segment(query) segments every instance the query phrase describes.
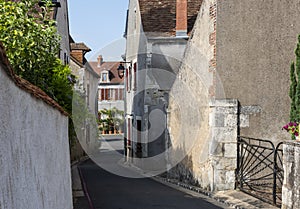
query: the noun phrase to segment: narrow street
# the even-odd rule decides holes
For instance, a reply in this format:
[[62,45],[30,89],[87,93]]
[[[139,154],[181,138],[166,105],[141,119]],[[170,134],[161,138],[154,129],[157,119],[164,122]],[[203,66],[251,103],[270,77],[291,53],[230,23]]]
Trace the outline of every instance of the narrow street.
[[[169,186],[161,183],[151,178],[129,178],[123,176],[133,176],[140,177],[138,173],[133,174],[134,170],[130,169],[130,167],[125,165],[122,156],[122,150],[123,140],[120,138],[109,138],[111,139],[102,140],[102,144],[99,152],[99,156],[93,156],[92,159],[85,161],[78,165],[79,173],[81,174],[82,184],[86,194],[86,198],[89,203],[89,208],[94,209],[181,209],[185,208],[190,209],[212,209],[227,208],[219,203],[203,195],[175,186]],[[101,167],[97,165],[99,163]]]

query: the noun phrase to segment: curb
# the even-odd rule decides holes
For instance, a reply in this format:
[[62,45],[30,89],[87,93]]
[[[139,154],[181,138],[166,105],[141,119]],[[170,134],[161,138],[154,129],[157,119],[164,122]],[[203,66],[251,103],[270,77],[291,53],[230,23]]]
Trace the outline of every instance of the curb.
[[[263,207],[256,207],[258,206],[243,201],[239,199],[235,199],[237,200],[237,202],[228,200],[224,197],[234,197],[229,194],[228,194],[224,196],[223,197],[217,194],[213,192],[210,192],[199,187],[194,186],[184,183],[177,181],[179,180],[163,178],[165,177],[156,176],[151,178],[161,183],[167,183],[175,185],[203,195],[208,197],[231,208],[240,209],[259,208],[270,209],[274,209],[279,208],[264,202],[257,199],[257,201],[261,203],[261,206],[263,205]],[[232,191],[245,196],[249,196],[248,195],[238,190],[234,190]],[[250,198],[255,198],[251,196]],[[225,191],[220,191],[223,192]]]
[[76,160],[72,162],[71,163],[71,167],[81,163],[89,159],[89,156],[84,156],[82,157],[78,160]]
[[[82,186],[82,188],[84,192],[85,196],[87,199],[90,209],[95,209],[95,208],[91,200],[91,198],[88,192],[87,186],[83,176],[82,173],[81,169],[78,167],[77,166],[78,171]],[[83,160],[81,163],[84,162]],[[86,158],[85,162],[87,160]]]

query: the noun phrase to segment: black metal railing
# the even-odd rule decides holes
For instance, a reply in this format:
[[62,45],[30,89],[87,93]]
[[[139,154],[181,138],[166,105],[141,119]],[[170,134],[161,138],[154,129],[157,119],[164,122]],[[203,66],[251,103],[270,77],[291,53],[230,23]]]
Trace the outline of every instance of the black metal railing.
[[245,192],[262,200],[277,206],[280,207],[281,203],[281,192],[283,176],[282,161],[282,143],[280,143],[275,147],[271,141],[259,139],[256,139],[245,137],[238,136],[238,150],[237,167],[236,180],[237,186],[240,190]]

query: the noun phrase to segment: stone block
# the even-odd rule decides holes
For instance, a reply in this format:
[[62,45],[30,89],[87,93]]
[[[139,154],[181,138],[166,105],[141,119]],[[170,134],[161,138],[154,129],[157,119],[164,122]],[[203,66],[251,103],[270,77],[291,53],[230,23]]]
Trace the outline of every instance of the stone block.
[[214,128],[212,129],[213,133],[213,139],[219,142],[226,142],[224,143],[231,142],[236,142],[237,140],[237,129],[234,127],[217,127],[219,128]]
[[221,169],[219,170],[220,169],[216,169],[214,173],[214,183],[215,185],[219,185],[226,184],[226,171]]
[[237,114],[228,114],[227,116],[226,114],[225,123],[225,127],[232,127],[236,129],[237,127],[237,121],[238,123],[237,118],[238,120]]
[[223,143],[219,143],[218,141],[213,140],[211,144],[210,145],[209,150],[209,154],[215,156],[221,156],[219,157],[223,156]]
[[220,157],[215,159],[215,168],[218,169],[222,169],[227,171],[231,171],[236,169],[237,165],[236,166],[237,162],[236,156],[235,158],[227,158],[221,157],[220,159]]
[[215,116],[215,121],[214,126],[217,127],[224,127],[225,123],[225,115],[221,113],[216,113]]
[[256,105],[251,105],[253,106],[242,106],[240,110],[241,114],[248,115],[253,114],[257,114],[261,112],[262,110],[262,108],[261,107]]
[[216,99],[218,100],[213,100],[210,102],[210,106],[217,107],[237,107],[238,105],[238,101],[235,99]]
[[284,177],[282,191],[282,208],[290,209],[293,208],[299,208],[300,206],[300,178],[298,174],[299,174],[300,170],[299,160],[300,154],[300,143],[298,142],[285,142],[283,146],[283,159]]
[[225,180],[226,184],[234,184],[235,182],[235,170],[230,170],[232,171],[227,171],[226,174],[226,182]]
[[235,143],[227,143],[225,144],[224,145],[224,157],[235,158],[237,157],[237,144]]

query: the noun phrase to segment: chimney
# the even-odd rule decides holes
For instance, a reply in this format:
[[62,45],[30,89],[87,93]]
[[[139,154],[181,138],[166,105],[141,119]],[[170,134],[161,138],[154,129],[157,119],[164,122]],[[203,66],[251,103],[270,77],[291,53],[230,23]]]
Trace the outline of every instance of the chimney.
[[187,37],[187,0],[176,0],[176,36],[179,37]]
[[97,62],[97,67],[100,68],[100,66],[101,66],[103,62],[103,58],[102,55],[99,55],[97,59],[98,63]]
[[79,62],[82,64],[84,64],[84,59],[85,59],[84,57],[85,53],[89,52],[90,50],[91,52],[91,49],[87,47],[84,43],[70,43],[70,48],[71,50],[70,55],[74,58]]
[[71,50],[70,55],[74,58],[80,63],[83,64],[83,57],[84,59],[83,51],[81,50]]

